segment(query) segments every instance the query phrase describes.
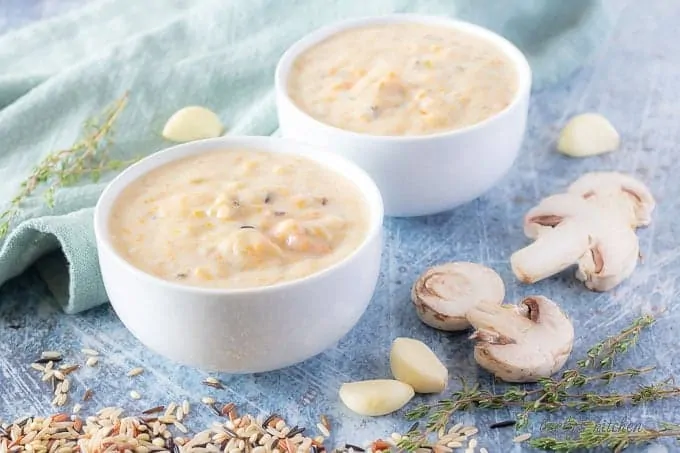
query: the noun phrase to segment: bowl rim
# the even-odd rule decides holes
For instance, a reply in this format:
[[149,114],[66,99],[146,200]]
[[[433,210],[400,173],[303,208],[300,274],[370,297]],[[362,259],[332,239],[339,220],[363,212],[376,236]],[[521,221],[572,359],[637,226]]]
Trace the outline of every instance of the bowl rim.
[[[293,139],[267,136],[247,136],[226,136],[200,140],[175,145],[150,154],[127,168],[110,181],[100,195],[94,209],[94,230],[98,253],[103,249],[116,263],[149,283],[175,291],[216,296],[266,294],[313,282],[345,267],[370,245],[382,232],[384,217],[384,206],[381,194],[373,179],[360,167],[348,159],[319,147]],[[368,213],[368,227],[363,240],[354,250],[340,260],[309,275],[292,280],[283,281],[272,285],[241,288],[226,288],[204,287],[178,283],[155,276],[135,266],[123,257],[112,244],[108,225],[114,204],[124,189],[147,173],[171,162],[207,152],[232,148],[249,149],[271,153],[285,153],[303,157],[312,160],[353,183],[364,198]]]
[[[441,138],[448,138],[482,129],[511,113],[524,98],[530,94],[532,82],[532,70],[526,57],[518,47],[506,38],[487,28],[465,21],[444,16],[410,13],[392,13],[390,14],[358,17],[336,21],[321,27],[307,34],[291,45],[280,58],[275,69],[275,90],[277,94],[277,103],[283,102],[287,108],[292,110],[314,124],[315,127],[322,129],[329,133],[341,134],[358,139],[391,142],[417,142]],[[395,23],[416,23],[448,27],[471,33],[491,42],[507,56],[513,63],[518,76],[518,86],[512,101],[502,110],[474,124],[456,129],[421,135],[375,135],[343,129],[318,120],[300,108],[291,98],[288,93],[287,83],[293,63],[305,51],[328,38],[341,32],[370,25],[394,24]]]

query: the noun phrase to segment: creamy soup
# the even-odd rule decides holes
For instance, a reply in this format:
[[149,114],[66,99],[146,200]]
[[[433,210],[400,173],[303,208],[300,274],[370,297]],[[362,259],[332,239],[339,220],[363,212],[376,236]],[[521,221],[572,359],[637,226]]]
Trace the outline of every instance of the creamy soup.
[[327,168],[309,159],[288,154],[239,149],[210,152],[178,160],[151,171],[127,187],[115,202],[110,219],[110,232],[115,248],[137,268],[163,279],[207,287],[236,288],[266,286],[307,276],[332,265],[347,256],[359,246],[367,234],[368,210],[364,197],[353,183]]
[[288,94],[298,107],[317,120],[342,129],[374,135],[422,135],[457,129],[475,124],[505,109],[511,102],[517,90],[518,78],[513,64],[507,56],[491,42],[466,32],[449,28],[417,24],[389,24],[349,30],[337,34],[307,50],[294,61],[288,80]]

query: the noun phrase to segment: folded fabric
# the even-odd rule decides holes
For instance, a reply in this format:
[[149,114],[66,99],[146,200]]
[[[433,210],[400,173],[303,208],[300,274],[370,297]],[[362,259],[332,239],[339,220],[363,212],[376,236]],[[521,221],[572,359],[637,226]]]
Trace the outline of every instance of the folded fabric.
[[[311,30],[338,19],[395,12],[413,12],[457,17],[489,27],[515,42],[528,56],[534,72],[536,89],[559,80],[579,67],[609,30],[610,18],[600,1],[580,0],[557,2],[550,0],[524,0],[506,3],[491,0],[242,0],[99,0],[77,11],[0,36],[0,182],[0,212],[6,210],[35,166],[52,152],[70,148],[80,135],[82,123],[129,90],[129,103],[117,121],[110,154],[121,160],[149,154],[168,146],[159,135],[165,121],[175,110],[187,105],[204,105],[216,111],[231,134],[267,135],[277,131],[272,78],[277,60],[289,45]],[[66,313],[75,313],[107,301],[99,270],[92,227],[92,209],[100,192],[113,175],[110,171],[95,183],[86,177],[55,192],[53,207],[46,204],[40,183],[32,195],[23,201],[0,242],[0,284],[17,275],[38,260],[38,268]]]

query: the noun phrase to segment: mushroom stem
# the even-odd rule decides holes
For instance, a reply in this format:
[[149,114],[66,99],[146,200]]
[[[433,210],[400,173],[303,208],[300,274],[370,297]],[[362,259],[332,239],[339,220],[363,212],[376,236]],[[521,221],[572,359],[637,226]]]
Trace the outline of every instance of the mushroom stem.
[[538,238],[530,245],[513,253],[510,259],[512,269],[516,276],[524,283],[534,283],[564,270],[578,261],[589,249],[589,237],[587,227],[579,222],[570,219],[562,222],[555,228],[542,232]]

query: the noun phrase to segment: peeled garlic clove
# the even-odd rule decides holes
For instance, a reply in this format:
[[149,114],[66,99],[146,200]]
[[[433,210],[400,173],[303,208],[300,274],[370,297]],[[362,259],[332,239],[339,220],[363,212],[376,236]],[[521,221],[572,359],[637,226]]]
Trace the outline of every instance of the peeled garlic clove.
[[394,340],[390,354],[390,363],[393,376],[398,380],[412,386],[416,393],[440,393],[446,388],[448,380],[448,370],[429,347],[421,341],[409,338],[398,338]]
[[369,416],[376,416],[385,415],[398,410],[408,403],[413,397],[415,393],[413,387],[400,381],[388,379],[378,379],[376,380],[370,380],[346,383],[341,386],[339,392],[339,396],[341,400],[349,409],[358,414]]
[[620,137],[618,133],[611,123],[604,116],[594,113],[585,113],[574,117],[567,123],[560,133],[557,145],[558,151],[566,155],[573,157],[586,157],[616,150],[619,146],[620,142]]
[[201,139],[219,137],[223,131],[223,126],[217,115],[212,111],[206,108],[198,106],[188,106],[177,111],[169,118],[164,127],[162,134],[165,139],[176,142],[188,142]]

